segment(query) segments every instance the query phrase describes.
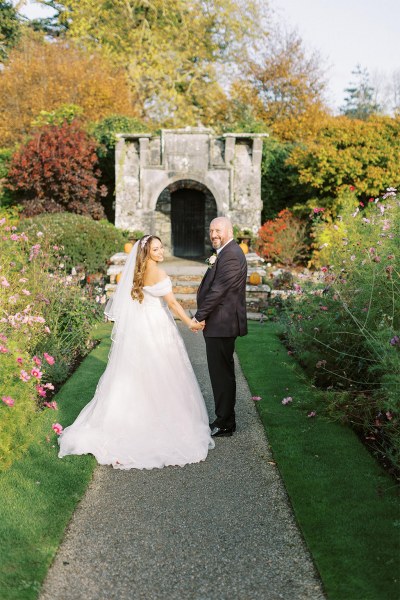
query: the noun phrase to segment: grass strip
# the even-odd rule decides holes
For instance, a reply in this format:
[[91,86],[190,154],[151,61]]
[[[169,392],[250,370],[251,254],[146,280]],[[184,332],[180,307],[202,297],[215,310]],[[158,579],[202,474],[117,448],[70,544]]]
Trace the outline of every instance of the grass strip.
[[[400,535],[399,495],[395,482],[381,467],[352,430],[323,416],[323,398],[305,381],[303,373],[278,338],[280,327],[275,324],[249,323],[249,336],[237,339],[237,350],[241,365],[252,393],[263,398],[257,404],[261,419],[301,530],[321,577],[327,596],[331,600],[397,600],[400,596],[399,575]],[[286,397],[293,397],[292,403],[283,405],[281,400]],[[315,417],[306,416],[313,410],[317,412]]]
[[[106,365],[110,346],[111,324],[101,324],[93,331],[93,337],[102,340],[100,344],[91,352],[59,391],[55,398],[59,407],[59,411],[45,410],[41,416],[39,438],[22,459],[14,463],[9,470],[0,475],[0,600],[32,600],[37,598],[42,583],[58,548],[66,527],[78,502],[82,497],[91,479],[96,462],[92,456],[69,456],[61,460],[57,458],[58,446],[56,438],[51,429],[51,423],[60,422],[63,426],[70,425],[82,408],[93,396],[98,380]],[[45,439],[50,435],[50,443]]]

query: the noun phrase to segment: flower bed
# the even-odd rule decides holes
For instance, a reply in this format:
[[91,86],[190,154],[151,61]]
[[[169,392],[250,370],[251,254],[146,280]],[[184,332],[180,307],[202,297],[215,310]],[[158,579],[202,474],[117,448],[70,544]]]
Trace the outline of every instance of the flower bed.
[[290,349],[319,387],[323,388],[327,408],[331,414],[362,428],[364,438],[373,443],[387,463],[399,467],[400,454],[399,408],[400,374],[400,277],[398,264],[400,223],[400,203],[393,188],[380,198],[373,198],[367,206],[363,204],[355,206],[353,199],[347,197],[339,218],[329,223],[320,220],[315,229],[315,239],[321,264],[316,284],[304,277],[302,286],[287,300],[284,316],[286,324],[286,339]]
[[100,315],[99,305],[89,297],[88,290],[82,286],[79,277],[74,277],[65,270],[62,246],[54,245],[41,230],[30,236],[21,231],[17,211],[9,211],[0,220],[0,399],[0,469],[6,468],[25,451],[34,438],[37,416],[40,409],[57,410],[57,404],[51,400],[55,387],[66,379],[78,357],[87,354],[91,346],[88,342],[90,331]]

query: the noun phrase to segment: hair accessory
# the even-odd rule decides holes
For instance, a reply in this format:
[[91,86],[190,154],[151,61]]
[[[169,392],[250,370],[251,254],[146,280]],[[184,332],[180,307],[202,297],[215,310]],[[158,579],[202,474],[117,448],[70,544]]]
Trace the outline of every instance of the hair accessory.
[[146,235],[141,241],[140,243],[141,247],[141,249],[143,249],[146,243],[151,236],[152,235]]

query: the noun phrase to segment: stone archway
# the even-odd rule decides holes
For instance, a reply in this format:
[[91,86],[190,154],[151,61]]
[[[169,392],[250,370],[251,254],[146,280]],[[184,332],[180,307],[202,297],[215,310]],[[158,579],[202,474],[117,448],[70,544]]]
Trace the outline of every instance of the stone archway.
[[208,236],[208,230],[209,222],[217,216],[217,206],[214,196],[205,185],[197,181],[189,179],[181,179],[170,184],[162,191],[157,200],[154,216],[155,220],[155,230],[159,231],[168,254],[185,258],[202,258],[210,252],[211,248]]

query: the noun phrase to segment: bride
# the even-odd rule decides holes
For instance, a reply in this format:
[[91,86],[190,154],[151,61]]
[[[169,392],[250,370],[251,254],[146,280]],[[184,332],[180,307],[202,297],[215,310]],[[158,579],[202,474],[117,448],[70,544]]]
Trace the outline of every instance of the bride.
[[214,444],[210,434],[208,417],[202,395],[183,342],[169,308],[192,330],[201,329],[203,325],[193,323],[174,296],[170,279],[158,265],[163,261],[164,250],[160,238],[147,235],[136,243],[129,256],[113,298],[106,304],[105,315],[114,322],[112,334],[112,345],[106,370],[100,379],[93,399],[83,409],[73,424],[65,429],[59,438],[59,456],[92,453],[100,464],[109,464],[118,469],[148,469],[170,465],[182,465],[203,461]]

